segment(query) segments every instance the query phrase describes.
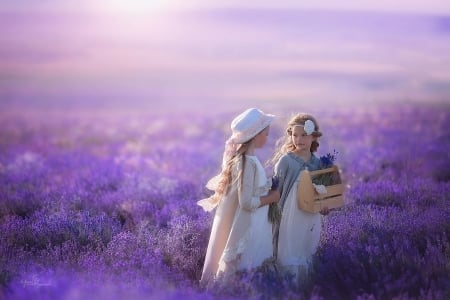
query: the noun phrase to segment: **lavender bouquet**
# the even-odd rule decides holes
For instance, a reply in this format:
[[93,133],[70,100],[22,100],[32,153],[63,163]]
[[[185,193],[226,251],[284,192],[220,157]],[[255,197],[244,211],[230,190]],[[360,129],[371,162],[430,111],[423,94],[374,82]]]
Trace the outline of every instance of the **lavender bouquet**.
[[[270,222],[274,224],[276,222],[281,220],[281,210],[278,204],[279,203],[271,203],[269,206],[268,214],[268,218]],[[279,178],[275,176],[273,176],[272,179],[272,183],[271,190],[274,190],[278,188],[279,182]]]
[[[338,177],[336,173],[327,173],[318,175],[312,177],[312,180],[313,184],[327,186],[335,184],[340,183],[339,176]],[[335,161],[337,157],[338,152],[335,150],[333,150],[333,153],[327,153],[327,154],[320,157],[320,169],[324,169],[331,168],[334,164]]]

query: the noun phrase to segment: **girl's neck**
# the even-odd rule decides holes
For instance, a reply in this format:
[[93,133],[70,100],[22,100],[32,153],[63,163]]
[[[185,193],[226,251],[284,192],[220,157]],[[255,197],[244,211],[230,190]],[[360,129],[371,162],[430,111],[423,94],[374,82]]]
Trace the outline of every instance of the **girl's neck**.
[[301,158],[303,161],[308,162],[311,158],[312,155],[310,151],[303,150],[299,150],[295,149],[297,150],[292,151],[292,153]]
[[253,144],[250,144],[248,148],[245,153],[247,155],[249,155],[253,156],[255,151],[255,148]]

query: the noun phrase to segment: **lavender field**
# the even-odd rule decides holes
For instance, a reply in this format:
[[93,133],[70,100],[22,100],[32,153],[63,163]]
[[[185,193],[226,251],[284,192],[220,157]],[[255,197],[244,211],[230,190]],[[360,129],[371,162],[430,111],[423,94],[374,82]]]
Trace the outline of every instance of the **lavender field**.
[[[203,112],[171,115],[146,113],[48,112],[0,112],[0,271],[0,299],[249,299],[448,299],[450,295],[450,110],[450,105],[395,104],[388,107],[360,108],[312,111],[317,117],[324,133],[318,155],[337,149],[339,163],[348,188],[346,192],[347,206],[324,217],[323,237],[314,261],[311,277],[299,287],[292,286],[289,280],[269,268],[240,275],[233,286],[219,286],[209,291],[201,290],[198,285],[213,217],[195,204],[209,193],[204,187],[208,178],[217,172],[232,113],[207,114]],[[276,138],[282,134],[284,124],[294,110],[284,107],[275,112],[279,117],[272,127],[268,144],[258,154],[263,161],[269,158]]]

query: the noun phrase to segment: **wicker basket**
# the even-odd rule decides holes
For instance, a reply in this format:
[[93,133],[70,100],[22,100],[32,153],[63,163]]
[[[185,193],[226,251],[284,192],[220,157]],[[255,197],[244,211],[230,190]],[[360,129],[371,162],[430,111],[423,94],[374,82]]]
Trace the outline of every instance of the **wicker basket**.
[[[311,171],[305,170],[301,172],[299,185],[298,186],[298,208],[304,211],[312,213],[317,213],[326,207],[330,209],[344,206],[345,204],[343,195],[344,191],[344,184],[342,184],[339,170],[337,166],[332,166],[334,167],[315,171]],[[321,175],[330,173],[333,178],[333,184],[326,186],[327,193],[323,194],[318,194],[314,188],[312,180],[315,176]]]

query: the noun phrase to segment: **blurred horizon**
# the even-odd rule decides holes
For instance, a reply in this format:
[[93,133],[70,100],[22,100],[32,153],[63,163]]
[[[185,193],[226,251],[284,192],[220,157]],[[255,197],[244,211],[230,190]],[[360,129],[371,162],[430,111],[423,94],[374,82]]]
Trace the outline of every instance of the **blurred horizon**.
[[259,7],[234,3],[211,5],[193,1],[185,2],[184,6],[172,7],[162,1],[109,1],[77,2],[48,0],[42,3],[21,1],[15,4],[0,4],[0,104],[1,110],[27,109],[94,109],[176,110],[180,111],[217,109],[224,110],[253,106],[268,109],[279,106],[299,105],[307,108],[312,105],[330,106],[377,105],[424,102],[450,103],[450,4],[445,10],[441,1],[430,2],[425,12],[419,2],[395,6],[376,7],[357,5],[352,1],[346,1],[341,10],[328,6],[322,1],[310,7],[293,6],[293,1],[286,1],[277,6],[264,0]]

